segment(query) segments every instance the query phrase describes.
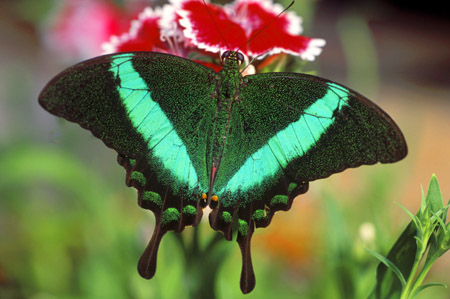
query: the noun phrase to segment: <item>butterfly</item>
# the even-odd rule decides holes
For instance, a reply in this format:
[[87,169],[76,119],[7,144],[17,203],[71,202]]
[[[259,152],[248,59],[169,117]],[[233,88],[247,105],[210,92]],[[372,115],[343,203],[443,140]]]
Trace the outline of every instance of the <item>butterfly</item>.
[[242,255],[241,289],[246,294],[255,287],[255,278],[251,261],[250,244],[255,227],[267,227],[276,211],[289,210],[295,197],[306,192],[310,182],[363,164],[392,163],[406,157],[407,147],[402,132],[390,117],[379,107],[358,93],[342,85],[316,76],[288,72],[265,73],[243,76],[239,70],[244,58],[238,51],[227,51],[222,55],[223,69],[218,72],[190,60],[168,54],[153,52],[135,52],[104,55],[78,64],[57,75],[42,91],[39,98],[40,105],[52,114],[77,123],[118,153],[118,162],[126,169],[126,184],[137,189],[139,206],[155,213],[156,223],[153,235],[138,264],[138,272],[145,278],[151,278],[155,274],[158,247],[164,234],[169,231],[181,232],[188,225],[198,226],[205,206],[209,205],[213,209],[208,218],[212,228],[222,232],[227,240],[232,240],[233,230],[237,231],[237,239]]

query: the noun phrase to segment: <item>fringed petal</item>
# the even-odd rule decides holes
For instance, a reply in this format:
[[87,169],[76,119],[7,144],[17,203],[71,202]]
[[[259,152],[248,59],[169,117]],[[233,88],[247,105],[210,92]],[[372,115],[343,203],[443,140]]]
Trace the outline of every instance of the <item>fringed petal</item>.
[[[181,10],[177,13],[181,16],[180,23],[184,28],[184,36],[188,39],[196,46],[201,49],[212,52],[217,53],[221,51],[234,50],[238,50],[247,40],[244,29],[237,23],[230,19],[223,7],[207,3],[207,8],[202,1],[194,0],[189,0],[181,2]],[[240,51],[245,52],[245,49],[240,49]]]

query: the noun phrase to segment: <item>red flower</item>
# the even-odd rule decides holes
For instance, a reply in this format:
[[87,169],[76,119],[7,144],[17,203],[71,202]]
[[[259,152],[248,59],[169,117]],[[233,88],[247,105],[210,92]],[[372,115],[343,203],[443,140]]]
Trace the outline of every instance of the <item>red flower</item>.
[[[260,59],[267,55],[286,53],[299,56],[306,60],[312,60],[321,53],[321,48],[326,42],[321,39],[315,39],[299,35],[301,31],[301,19],[291,12],[287,12],[277,17],[283,9],[280,5],[274,4],[269,0],[239,0],[224,7],[207,3],[207,8],[202,0],[172,0],[170,4],[157,9],[146,8],[132,24],[129,31],[119,36],[112,36],[109,42],[104,44],[103,48],[106,53],[133,51],[154,51],[170,53],[187,58],[190,53],[195,52],[204,58],[209,56],[211,62],[200,61],[200,63],[207,65],[216,69],[220,68],[216,55],[210,54],[231,50],[238,50],[247,56],[256,57]],[[260,32],[259,36],[252,38]]]
[[[161,8],[153,9],[149,7],[145,8],[139,15],[137,19],[131,22],[131,27],[129,31],[119,36],[112,36],[109,42],[104,43],[102,47],[105,53],[137,51],[152,51],[168,53],[187,58],[189,54],[195,51],[200,52],[201,56],[207,56],[207,53],[197,48],[186,39],[183,34],[183,29],[179,23],[180,17],[175,10],[175,6],[171,5],[165,5]],[[220,64],[207,61],[192,59],[195,61],[211,68],[217,71],[222,68]]]
[[[209,15],[202,0],[184,0],[179,3],[181,19],[180,24],[185,28],[184,33],[185,37],[198,48],[213,52],[232,50],[238,50],[247,56],[258,57],[280,53],[286,53],[298,56],[306,60],[314,60],[315,56],[320,54],[325,41],[321,39],[315,39],[299,35],[302,31],[300,18],[290,11],[276,17],[284,9],[278,4],[273,4],[271,0],[238,0],[231,4],[223,7],[208,3],[207,7],[210,13]],[[211,19],[211,15],[214,20],[215,27]],[[262,32],[258,37],[252,38]]]
[[179,56],[183,56],[187,55],[184,48],[181,43],[184,39],[181,30],[177,27],[178,17],[174,10],[174,7],[170,5],[165,5],[161,8],[153,9],[149,7],[145,8],[139,15],[137,19],[131,22],[131,27],[129,31],[119,36],[112,36],[109,42],[105,43],[102,47],[105,53],[136,51],[153,51],[171,53]]
[[313,60],[321,51],[321,47],[325,44],[324,40],[301,36],[301,19],[292,12],[286,12],[278,16],[283,8],[278,4],[273,4],[271,0],[238,0],[224,7],[197,0],[171,0],[170,4],[155,9],[147,8],[140,13],[137,19],[131,22],[131,28],[126,31],[133,14],[128,11],[136,11],[137,5],[120,7],[107,0],[90,1],[76,0],[68,0],[62,8],[59,15],[55,17],[45,40],[55,49],[74,59],[88,58],[100,54],[101,44],[105,53],[133,51],[151,51],[164,52],[191,58],[201,58],[200,62],[217,70],[220,64],[217,53],[229,50],[238,50],[246,56],[261,59],[266,56],[281,53],[296,55],[306,60]]

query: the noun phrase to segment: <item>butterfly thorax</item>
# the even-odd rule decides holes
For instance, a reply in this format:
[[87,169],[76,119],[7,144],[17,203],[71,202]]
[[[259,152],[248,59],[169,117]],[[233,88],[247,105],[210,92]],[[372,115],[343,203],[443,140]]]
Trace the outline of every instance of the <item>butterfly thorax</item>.
[[212,167],[216,170],[219,166],[220,162],[227,139],[230,120],[232,113],[233,105],[237,103],[239,98],[239,88],[242,78],[239,68],[242,61],[241,58],[242,54],[230,51],[225,53],[223,57],[223,69],[217,73],[217,79],[216,94],[218,95],[217,100],[217,107],[213,131],[212,156],[213,160]]

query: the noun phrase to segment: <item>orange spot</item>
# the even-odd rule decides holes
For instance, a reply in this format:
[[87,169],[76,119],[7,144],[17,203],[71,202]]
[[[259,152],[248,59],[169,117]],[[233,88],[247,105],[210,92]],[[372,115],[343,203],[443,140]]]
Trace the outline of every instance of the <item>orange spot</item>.
[[203,200],[207,199],[207,197],[206,193],[202,193],[201,197]]
[[213,195],[211,198],[212,201],[217,202],[218,200],[218,196],[217,195]]

